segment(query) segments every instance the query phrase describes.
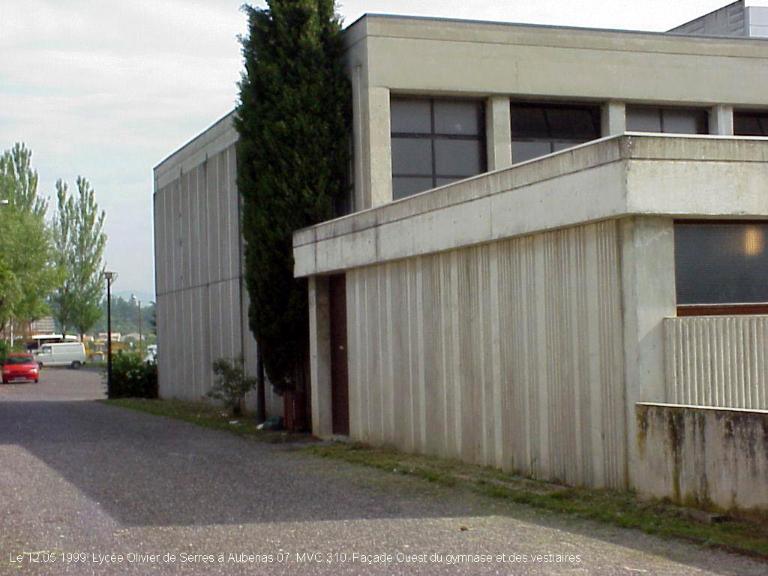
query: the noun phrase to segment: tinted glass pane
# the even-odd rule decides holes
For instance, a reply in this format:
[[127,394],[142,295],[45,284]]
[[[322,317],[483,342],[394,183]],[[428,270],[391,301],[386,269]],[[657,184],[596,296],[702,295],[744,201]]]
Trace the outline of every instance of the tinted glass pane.
[[703,224],[676,224],[675,229],[677,304],[716,304],[768,302],[768,224],[707,223]]
[[392,138],[392,169],[394,175],[432,175],[432,145],[430,139],[410,138]]
[[547,110],[547,119],[549,124],[551,137],[557,139],[580,139],[587,140],[599,138],[599,128],[595,126],[593,114],[590,109],[566,108],[551,108]]
[[511,128],[513,137],[548,137],[549,133],[548,126],[546,121],[544,109],[541,107],[518,105],[512,105],[511,110]]
[[626,106],[626,126],[628,131],[645,132],[662,132],[661,125],[660,111],[659,108]]
[[462,180],[462,178],[437,178],[436,186],[442,186],[453,183],[454,182]]
[[480,132],[480,108],[478,102],[464,101],[446,101],[436,100],[434,104],[435,126],[435,132],[439,134],[462,135],[478,135]]
[[518,163],[552,153],[552,144],[548,141],[517,141],[513,140],[512,145],[512,155],[514,163]]
[[409,99],[393,99],[391,103],[391,129],[392,133],[429,133],[432,131],[431,122],[431,105],[429,100]]
[[407,197],[417,193],[431,189],[433,186],[431,177],[393,177],[393,197],[395,200]]
[[436,139],[435,147],[436,174],[442,176],[470,176],[478,174],[483,171],[481,161],[480,142],[472,140],[444,140]]
[[670,108],[662,110],[662,129],[664,133],[685,134],[704,134],[708,131],[706,111],[685,109],[678,109]]
[[768,136],[768,114],[738,113],[734,114],[734,135],[759,136]]

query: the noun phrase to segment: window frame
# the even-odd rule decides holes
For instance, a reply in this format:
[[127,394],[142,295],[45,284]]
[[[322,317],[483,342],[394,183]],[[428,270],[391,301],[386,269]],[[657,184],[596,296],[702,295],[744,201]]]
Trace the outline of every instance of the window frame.
[[[430,156],[430,174],[396,173],[393,162],[391,171],[393,200],[398,200],[410,197],[420,192],[399,197],[395,197],[395,178],[431,178],[432,186],[422,192],[424,192],[446,184],[438,184],[439,180],[451,179],[456,180],[463,180],[488,171],[485,98],[454,98],[447,96],[423,96],[393,95],[390,100],[390,115],[392,110],[392,102],[399,101],[425,101],[429,103],[430,113],[430,132],[396,132],[390,127],[390,151],[394,148],[394,139],[429,140]],[[437,161],[436,142],[448,140],[472,142],[478,143],[480,171],[474,175],[448,174],[437,173]],[[477,134],[447,134],[436,132],[435,102],[464,102],[476,105],[478,126]]]
[[[675,290],[676,308],[676,315],[680,317],[746,315],[768,315],[768,302],[752,302],[680,304],[677,301],[677,290]],[[688,225],[763,225],[768,225],[768,220],[747,219],[743,220],[701,219],[674,219],[673,227]],[[677,283],[677,266],[675,253],[675,283]]]

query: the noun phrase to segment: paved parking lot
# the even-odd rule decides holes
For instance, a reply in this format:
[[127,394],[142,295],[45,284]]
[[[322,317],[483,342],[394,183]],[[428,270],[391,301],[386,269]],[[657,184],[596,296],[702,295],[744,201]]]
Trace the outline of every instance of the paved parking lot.
[[268,445],[180,422],[121,409],[95,401],[104,396],[100,375],[96,372],[45,369],[40,383],[0,386],[0,574],[456,574],[563,574],[766,575],[767,565],[738,556],[583,521],[558,517],[359,467],[309,457],[290,447]]

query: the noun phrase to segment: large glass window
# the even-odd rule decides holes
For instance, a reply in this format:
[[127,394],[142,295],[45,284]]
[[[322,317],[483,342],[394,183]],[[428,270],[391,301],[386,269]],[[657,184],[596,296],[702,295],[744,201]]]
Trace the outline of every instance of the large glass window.
[[748,136],[764,136],[768,137],[768,112],[756,112],[734,111],[734,134]]
[[675,224],[675,246],[677,301],[679,306],[694,305],[758,304],[768,303],[768,222],[690,222],[680,221]]
[[626,126],[628,131],[685,134],[708,134],[708,111],[704,109],[695,109],[672,107],[638,106],[626,106]]
[[475,175],[486,171],[485,141],[483,102],[477,100],[412,99],[396,98],[391,101],[391,115],[393,198],[398,199]]
[[511,103],[512,154],[514,163],[522,162],[599,138],[601,135],[599,107],[594,106],[530,103]]

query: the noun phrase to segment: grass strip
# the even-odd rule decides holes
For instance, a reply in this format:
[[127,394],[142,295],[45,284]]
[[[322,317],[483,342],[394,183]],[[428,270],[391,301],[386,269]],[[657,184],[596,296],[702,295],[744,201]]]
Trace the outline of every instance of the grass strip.
[[226,431],[263,442],[276,444],[309,440],[306,435],[277,431],[258,430],[256,421],[250,416],[232,417],[220,408],[207,403],[176,400],[156,400],[133,398],[101,400],[105,404],[184,421],[206,428]]
[[695,511],[660,500],[641,500],[633,492],[568,487],[512,475],[496,469],[426,456],[406,454],[390,449],[374,448],[359,444],[333,443],[306,447],[305,451],[316,456],[372,467],[389,473],[413,476],[444,486],[466,489],[477,494],[554,513],[563,514],[610,524],[624,528],[638,529],[652,535],[685,539],[708,547],[720,548],[768,560],[768,527],[766,523],[727,518],[715,523],[702,522],[693,517]]

